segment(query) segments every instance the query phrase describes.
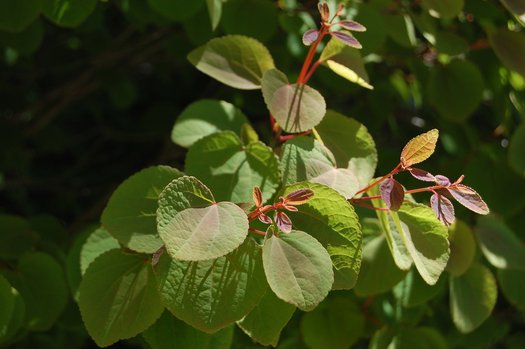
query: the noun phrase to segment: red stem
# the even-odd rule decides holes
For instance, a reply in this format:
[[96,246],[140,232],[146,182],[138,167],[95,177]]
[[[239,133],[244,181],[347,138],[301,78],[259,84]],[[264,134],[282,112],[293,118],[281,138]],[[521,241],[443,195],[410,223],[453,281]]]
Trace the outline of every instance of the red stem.
[[317,68],[321,63],[320,59],[319,61],[318,59],[311,67],[306,75],[304,79],[304,83],[307,83],[310,78]]
[[358,199],[351,199],[350,201],[354,204],[362,207],[378,211],[389,211],[389,209],[385,207],[375,207],[373,206],[357,200],[360,200]]
[[253,228],[251,228],[247,229],[251,232],[261,235],[265,236],[266,234],[266,233],[260,230]]
[[324,24],[322,24],[319,33],[317,40],[312,44],[303,64],[302,68],[299,75],[297,82],[299,84],[303,84],[307,81],[306,76],[310,67],[311,64],[317,48],[319,44],[327,33],[327,29]]
[[357,195],[367,191],[368,190],[376,185],[380,183],[389,177],[394,175],[398,173],[402,165],[400,162],[391,172],[387,174],[370,184],[364,188],[360,190],[356,193],[353,195]]

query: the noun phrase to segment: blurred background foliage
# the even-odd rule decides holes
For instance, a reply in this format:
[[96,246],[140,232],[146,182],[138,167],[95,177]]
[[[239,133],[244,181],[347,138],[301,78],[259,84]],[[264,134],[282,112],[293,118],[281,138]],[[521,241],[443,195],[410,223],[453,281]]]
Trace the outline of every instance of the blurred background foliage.
[[[89,225],[96,224],[109,196],[119,183],[140,169],[155,164],[168,164],[182,169],[185,150],[173,144],[169,137],[175,119],[189,103],[205,98],[223,99],[242,109],[266,143],[271,137],[268,113],[259,91],[241,91],[226,87],[196,70],[186,59],[188,52],[212,38],[228,34],[241,34],[257,38],[269,48],[277,66],[294,81],[307,51],[300,40],[303,32],[318,25],[317,1],[272,0],[0,0],[0,258],[5,268],[26,249],[42,251],[21,262],[48,270],[64,268],[82,243]],[[328,107],[363,122],[375,140],[379,155],[378,175],[386,173],[397,164],[400,150],[411,137],[433,128],[440,129],[440,142],[434,156],[426,162],[426,170],[454,178],[464,174],[466,184],[475,188],[506,226],[493,228],[493,234],[509,228],[522,243],[525,238],[525,63],[525,2],[520,0],[356,0],[346,2],[346,16],[367,26],[367,32],[354,34],[363,45],[362,58],[372,90],[350,82],[321,67],[309,82],[325,96]],[[497,347],[523,348],[525,337],[517,331],[524,328],[524,292],[500,297],[493,317],[468,336],[460,336],[450,323],[445,294],[433,300],[434,306],[406,315],[409,322],[433,312],[433,325],[441,329],[451,347],[482,348],[497,342]],[[56,296],[56,310],[44,324],[33,324],[18,332],[18,347],[74,348],[90,346],[74,303]],[[293,331],[309,325],[294,318],[283,338],[282,348],[300,348],[306,339],[310,348],[320,347]],[[458,217],[475,228],[476,216],[458,208]],[[236,331],[238,347],[252,346],[251,341]],[[373,323],[356,346],[366,348]],[[388,299],[373,303],[388,315]],[[418,185],[406,175],[402,182],[409,188]],[[116,346],[141,346],[139,339]],[[68,281],[78,276],[70,271]],[[513,277],[525,278],[523,271]]]

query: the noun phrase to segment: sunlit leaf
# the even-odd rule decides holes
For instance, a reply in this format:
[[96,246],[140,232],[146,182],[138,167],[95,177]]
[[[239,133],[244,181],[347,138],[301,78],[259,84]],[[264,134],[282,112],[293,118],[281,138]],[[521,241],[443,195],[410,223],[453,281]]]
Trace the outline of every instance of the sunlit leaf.
[[401,153],[401,162],[403,167],[407,168],[415,164],[422,162],[431,156],[434,152],[439,135],[439,132],[436,128],[427,132],[417,136],[412,139],[406,144]]
[[322,95],[316,90],[305,84],[290,84],[286,76],[280,71],[276,69],[272,69],[265,72],[262,81],[262,90],[264,99],[267,106],[270,111],[284,131],[291,133],[297,133],[309,130],[319,124],[326,112],[326,104]]
[[410,174],[415,178],[422,181],[429,182],[435,182],[435,176],[430,173],[424,170],[415,168],[410,168],[409,171]]
[[459,331],[463,333],[471,332],[484,322],[490,315],[496,303],[497,295],[497,288],[496,281],[490,270],[483,266],[478,264],[473,264],[467,272],[460,276],[450,278],[450,305],[453,321]]
[[209,333],[213,333],[239,320],[249,313],[261,300],[267,289],[267,284],[264,274],[261,256],[261,248],[249,237],[238,249],[231,253],[218,259],[193,262],[174,260],[165,254],[161,257],[156,269],[157,281],[163,303],[177,318],[202,331]]
[[198,69],[202,72],[229,86],[240,89],[260,89],[263,75],[266,71],[274,68],[273,60],[269,52],[266,47],[256,40],[248,37],[237,35],[231,35],[219,38],[214,38],[204,45],[190,52],[188,56],[189,61]]
[[472,211],[486,216],[490,211],[487,205],[483,200],[479,194],[473,189],[465,185],[461,184],[457,184],[452,187],[447,189],[450,194],[461,204]]
[[230,253],[242,243],[248,234],[248,220],[244,211],[235,204],[228,202],[220,202],[204,208],[188,208],[176,214],[168,224],[159,229],[159,233],[166,247],[168,254],[173,258],[181,260],[194,261],[213,259]]
[[334,279],[330,257],[323,246],[316,239],[301,231],[293,230],[289,234],[273,235],[265,240],[263,248],[263,260],[266,277],[271,288],[279,298],[298,307],[302,310],[307,311],[314,309],[328,294],[331,289]]
[[84,274],[88,267],[97,257],[110,250],[120,248],[118,241],[112,236],[103,228],[99,228],[91,232],[89,236],[83,245],[80,252],[80,266],[81,274]]
[[222,9],[223,1],[221,0],[206,0],[206,3],[211,24],[213,30],[215,30],[217,27],[220,21],[222,13]]

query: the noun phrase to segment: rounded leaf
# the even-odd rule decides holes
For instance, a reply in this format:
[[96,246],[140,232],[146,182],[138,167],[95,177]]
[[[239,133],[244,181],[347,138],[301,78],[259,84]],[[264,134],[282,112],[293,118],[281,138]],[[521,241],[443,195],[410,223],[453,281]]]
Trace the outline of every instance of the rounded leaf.
[[322,95],[316,90],[305,84],[290,84],[286,76],[280,71],[276,69],[272,69],[265,72],[262,81],[262,91],[265,102],[271,113],[284,131],[291,133],[297,133],[309,130],[320,123],[326,112],[326,104]]
[[33,230],[30,224],[26,220],[21,217],[13,215],[0,214],[0,259],[15,259],[32,249],[37,240],[38,236]]
[[521,32],[511,31],[505,28],[502,28],[489,35],[489,41],[496,54],[504,64],[506,66],[510,69],[515,71],[525,77],[525,63],[522,56],[525,54],[525,34]]
[[43,14],[52,22],[58,26],[69,27],[76,27],[86,20],[94,10],[97,4],[98,0],[44,0]]
[[236,134],[240,134],[242,125],[248,122],[246,116],[238,109],[233,105],[225,101],[211,100],[199,100],[186,107],[178,117],[171,134],[171,138],[173,142],[183,147],[189,147],[202,138],[213,133],[228,130],[234,131]]
[[497,272],[497,277],[503,294],[512,304],[521,309],[525,308],[525,270],[509,270],[499,269]]
[[457,220],[449,229],[450,253],[450,257],[446,267],[447,271],[454,276],[459,276],[466,272],[469,269],[473,262],[476,254],[476,244],[473,233],[469,226],[462,221]]
[[159,233],[165,245],[168,254],[173,258],[181,260],[194,261],[213,259],[230,253],[244,241],[248,232],[249,224],[245,212],[235,204],[228,202],[220,202],[204,208],[189,208],[180,212],[166,225],[159,229]]
[[263,75],[267,70],[274,68],[274,62],[267,48],[258,41],[248,37],[237,35],[230,35],[219,38],[214,38],[204,45],[194,50],[188,54],[188,60],[199,70],[204,73],[229,86],[240,89],[260,89]]
[[80,252],[80,264],[81,274],[83,275],[89,266],[97,257],[110,250],[120,248],[118,241],[112,236],[103,228],[95,229],[89,236],[83,245]]
[[120,340],[133,337],[150,327],[162,315],[163,307],[154,280],[153,272],[147,256],[135,254],[127,254],[119,250],[111,250],[98,257],[88,268],[79,287],[79,306],[83,321],[89,334],[100,347],[108,346]]
[[263,248],[263,260],[266,277],[271,288],[278,297],[304,311],[312,310],[326,297],[331,289],[334,278],[330,256],[323,246],[313,237],[301,231],[293,230],[289,234],[273,235],[265,240]]
[[160,193],[167,184],[174,179],[182,176],[182,172],[167,166],[154,166],[143,170],[135,174],[119,185],[111,197],[101,216],[102,226],[124,246],[135,251],[147,253],[153,253],[163,245],[156,228],[156,220],[157,202]]
[[447,19],[451,19],[457,16],[462,11],[464,4],[464,0],[422,0],[423,6],[429,11],[432,16],[439,18]]
[[45,0],[27,0],[23,1],[17,0],[2,0],[0,3],[0,30],[11,32],[20,32],[30,25],[39,15],[42,9]]

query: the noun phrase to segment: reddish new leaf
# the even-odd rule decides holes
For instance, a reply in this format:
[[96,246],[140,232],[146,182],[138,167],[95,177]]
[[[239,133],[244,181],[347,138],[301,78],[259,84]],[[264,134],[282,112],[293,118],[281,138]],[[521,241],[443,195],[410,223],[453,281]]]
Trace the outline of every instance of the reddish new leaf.
[[305,203],[313,197],[314,193],[312,190],[308,189],[299,189],[299,190],[292,192],[282,199],[283,203],[287,205],[300,205]]
[[362,32],[366,31],[366,27],[359,23],[351,20],[343,20],[339,22],[340,26],[348,30],[353,31]]
[[489,213],[490,211],[487,205],[483,200],[479,194],[473,189],[465,185],[461,184],[457,184],[452,187],[448,189],[449,193],[461,204],[465,207],[476,213],[485,215]]
[[253,200],[256,207],[261,207],[262,205],[263,200],[262,197],[262,193],[259,187],[254,187],[253,190]]
[[358,40],[356,39],[351,35],[347,33],[338,31],[334,31],[336,32],[330,32],[330,34],[345,44],[349,46],[354,48],[361,49],[362,47]]
[[380,184],[380,192],[381,196],[387,207],[391,210],[398,211],[403,202],[404,198],[404,190],[401,184],[394,179],[395,178],[390,177],[389,179]]
[[455,218],[455,214],[453,205],[451,201],[445,197],[441,195],[436,193],[431,196],[430,201],[431,206],[438,219],[444,224],[448,226],[454,223]]
[[279,211],[277,211],[275,216],[275,220],[278,227],[282,232],[287,233],[291,232],[292,228],[292,223],[290,219],[286,213]]
[[439,185],[446,187],[450,185],[451,183],[449,178],[445,176],[441,175],[436,175],[435,178],[436,183]]
[[319,3],[318,4],[318,10],[321,15],[322,22],[323,21],[328,21],[329,19],[330,13],[328,5],[326,2],[321,2]]
[[424,170],[415,168],[410,168],[409,171],[412,176],[417,179],[422,181],[429,182],[435,182],[435,176],[430,173]]
[[272,224],[272,219],[270,217],[263,213],[260,213],[258,217],[259,221],[260,221],[265,224]]
[[316,29],[309,29],[311,30],[307,30],[303,35],[302,40],[304,45],[309,46],[318,39],[319,35],[319,31]]

